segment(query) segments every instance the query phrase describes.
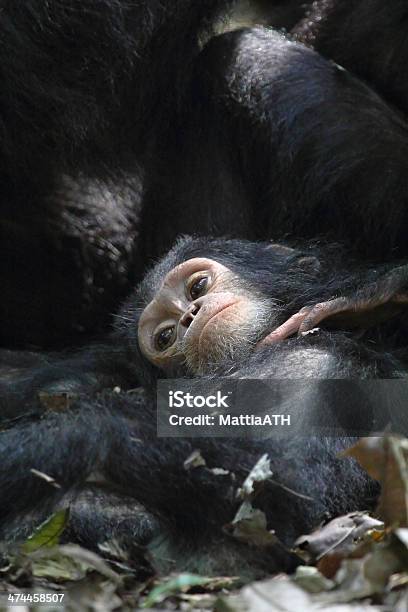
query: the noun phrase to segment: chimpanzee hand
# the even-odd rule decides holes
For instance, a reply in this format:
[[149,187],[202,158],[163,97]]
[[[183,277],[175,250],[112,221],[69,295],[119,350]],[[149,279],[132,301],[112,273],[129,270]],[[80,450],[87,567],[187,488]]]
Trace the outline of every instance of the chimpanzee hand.
[[300,336],[315,328],[323,321],[330,319],[329,326],[345,328],[369,327],[391,318],[400,312],[402,307],[408,304],[408,265],[402,265],[388,272],[375,281],[357,290],[353,296],[343,296],[303,308],[278,327],[259,343],[259,346],[277,343],[296,333]]

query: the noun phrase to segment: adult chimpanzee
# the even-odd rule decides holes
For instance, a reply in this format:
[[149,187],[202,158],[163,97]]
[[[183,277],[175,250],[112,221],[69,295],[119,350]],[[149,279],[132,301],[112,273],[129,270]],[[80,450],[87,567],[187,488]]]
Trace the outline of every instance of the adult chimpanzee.
[[335,61],[365,80],[390,102],[405,113],[408,111],[408,84],[406,76],[406,60],[408,52],[408,42],[406,36],[406,27],[408,16],[408,9],[404,0],[394,0],[390,3],[384,3],[378,0],[368,3],[363,0],[317,0],[311,5],[305,18],[296,25],[293,31],[297,39],[316,48],[322,55]]
[[[371,340],[380,338],[375,328],[369,337],[354,338],[343,331],[323,331],[269,345],[270,333],[303,305],[323,296],[328,299],[362,282],[358,273],[350,283],[350,270],[336,274],[337,263],[329,251],[299,250],[266,243],[185,238],[151,271],[120,313],[117,335],[110,346],[88,351],[79,356],[26,370],[20,380],[2,384],[1,403],[21,420],[5,423],[6,429],[0,433],[0,470],[1,522],[3,534],[21,537],[56,505],[72,503],[73,509],[68,535],[91,547],[111,536],[130,534],[151,546],[160,566],[241,573],[268,571],[291,564],[291,559],[276,546],[261,551],[236,542],[223,528],[233,520],[241,501],[235,492],[259,458],[267,453],[273,475],[258,492],[253,503],[265,513],[269,525],[285,544],[291,544],[297,535],[315,526],[321,517],[372,506],[378,487],[349,459],[340,459],[337,453],[351,443],[349,432],[357,422],[365,429],[385,426],[389,419],[402,428],[406,393],[404,350],[375,351]],[[169,439],[157,437],[152,381],[158,376],[190,375],[202,381],[205,374],[210,381],[215,374],[230,378],[307,379],[352,379],[352,405],[333,387],[310,389],[306,379],[300,396],[289,383],[273,407],[274,411],[303,409],[306,415],[329,423],[345,434],[327,438],[311,431],[291,436],[238,439]],[[365,394],[361,380],[375,378],[400,378],[399,384],[374,394]],[[130,388],[141,379],[145,382],[146,396],[108,391],[116,384]],[[193,468],[184,462],[199,448],[206,464]],[[388,292],[388,303],[397,295],[396,308],[401,308],[403,288]],[[103,487],[93,484],[80,489],[95,473],[106,482]],[[65,410],[57,411],[53,398],[60,398],[67,391]],[[392,287],[386,270],[376,287]],[[368,277],[372,283],[380,273],[374,270]],[[113,518],[116,505],[119,518]],[[124,515],[126,528],[119,521]],[[105,393],[95,393],[105,386]]]
[[[0,16],[0,165],[2,244],[0,275],[2,280],[1,331],[3,346],[71,344],[101,328],[126,290],[137,268],[142,269],[149,257],[164,252],[180,231],[253,238],[330,234],[367,256],[388,258],[406,254],[408,137],[405,120],[366,85],[311,50],[265,28],[249,29],[217,36],[201,51],[219,17],[233,4],[232,0],[145,0],[95,0],[85,3],[78,0],[25,0],[21,2],[2,1]],[[402,3],[388,8],[390,16],[388,38],[393,36]],[[368,29],[375,20],[371,12],[363,23]],[[349,40],[340,47],[354,48]]]

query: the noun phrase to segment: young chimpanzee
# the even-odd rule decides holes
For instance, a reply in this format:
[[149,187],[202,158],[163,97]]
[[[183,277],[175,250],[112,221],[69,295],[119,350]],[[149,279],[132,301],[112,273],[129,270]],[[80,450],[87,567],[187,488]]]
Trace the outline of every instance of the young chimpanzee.
[[[370,348],[370,341],[351,337],[348,332],[324,330],[309,335],[277,341],[269,335],[307,303],[351,290],[360,277],[336,271],[329,251],[299,250],[266,243],[184,238],[151,271],[119,314],[117,331],[110,345],[85,352],[79,356],[26,370],[20,381],[3,384],[2,402],[9,411],[18,405],[19,420],[5,423],[6,429],[0,433],[0,484],[2,532],[20,537],[55,506],[71,503],[73,509],[67,536],[89,546],[124,533],[119,519],[112,518],[112,505],[125,515],[129,535],[151,547],[159,567],[189,568],[204,571],[263,572],[290,565],[293,560],[277,546],[260,551],[232,538],[228,528],[242,502],[236,491],[257,461],[266,453],[273,476],[265,481],[252,503],[266,514],[267,524],[285,544],[292,544],[296,536],[314,527],[323,517],[374,505],[378,486],[349,459],[339,459],[338,452],[348,446],[356,417],[369,431],[395,421],[391,409],[398,416],[406,394],[405,367],[396,350]],[[239,438],[163,438],[157,437],[154,400],[155,377],[184,376],[215,381],[217,374],[234,380],[246,378],[304,380],[304,389],[299,395],[289,383],[272,407],[274,412],[297,410],[320,417],[324,410],[327,421],[336,424],[337,436],[327,437],[307,431],[287,437]],[[349,381],[353,410],[334,387],[309,387],[310,379],[358,379]],[[401,385],[367,396],[361,381],[374,378],[400,378]],[[145,395],[112,391],[114,384],[130,389],[143,381]],[[206,463],[194,468],[186,461],[197,449]],[[65,409],[58,412],[52,402],[53,395],[58,398],[67,391]],[[84,484],[96,475],[104,484]],[[83,504],[93,494],[99,503]],[[378,273],[373,271],[369,280],[373,283]]]
[[[332,246],[319,249],[315,246],[302,251],[278,244],[216,239],[212,240],[184,238],[180,240],[164,259],[145,278],[136,291],[125,303],[118,318],[117,329],[132,353],[143,355],[142,364],[150,361],[163,376],[186,375],[192,376],[215,373],[230,372],[255,352],[268,345],[282,341],[297,332],[300,336],[320,324],[345,328],[368,328],[399,313],[407,301],[407,267],[403,265],[388,271],[386,267],[369,270],[346,269]],[[392,337],[389,333],[385,348],[392,348]],[[371,347],[373,339],[371,335],[365,342]],[[327,301],[315,303],[318,296]],[[360,338],[359,352],[364,344]]]

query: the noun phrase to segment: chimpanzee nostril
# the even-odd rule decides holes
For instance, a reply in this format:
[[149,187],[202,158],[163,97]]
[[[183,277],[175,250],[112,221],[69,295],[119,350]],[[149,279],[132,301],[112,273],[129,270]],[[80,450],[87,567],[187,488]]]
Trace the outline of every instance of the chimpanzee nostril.
[[191,313],[184,313],[186,314],[182,317],[181,324],[187,328],[190,326],[194,318]]
[[188,311],[184,313],[180,320],[180,324],[187,328],[189,327],[198,313],[200,309],[199,305],[195,304],[192,304]]

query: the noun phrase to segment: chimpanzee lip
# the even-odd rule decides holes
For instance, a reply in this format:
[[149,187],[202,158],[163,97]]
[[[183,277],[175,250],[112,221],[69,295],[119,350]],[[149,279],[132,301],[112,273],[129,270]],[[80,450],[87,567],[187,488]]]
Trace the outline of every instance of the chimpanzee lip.
[[203,333],[205,338],[205,331],[208,325],[222,312],[227,309],[234,305],[235,305],[236,301],[232,301],[222,305],[221,307],[214,312],[211,313],[211,314],[204,323],[198,333],[198,339],[197,343],[198,349],[199,351],[201,341],[203,340]]

